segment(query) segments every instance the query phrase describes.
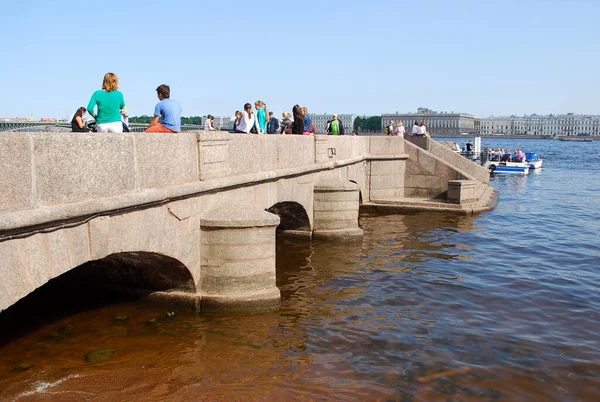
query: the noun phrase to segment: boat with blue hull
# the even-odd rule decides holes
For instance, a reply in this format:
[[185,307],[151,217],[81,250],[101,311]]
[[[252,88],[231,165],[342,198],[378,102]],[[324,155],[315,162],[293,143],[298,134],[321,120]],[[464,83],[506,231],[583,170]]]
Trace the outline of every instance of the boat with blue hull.
[[489,169],[491,174],[528,174],[530,170],[530,166],[528,162],[519,162],[497,161],[487,161],[483,166]]

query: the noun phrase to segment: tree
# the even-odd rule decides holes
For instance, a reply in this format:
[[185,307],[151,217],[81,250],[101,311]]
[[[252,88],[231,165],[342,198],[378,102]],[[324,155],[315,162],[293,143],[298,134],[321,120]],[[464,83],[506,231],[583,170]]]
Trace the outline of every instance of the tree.
[[382,122],[381,116],[370,116],[368,117],[365,116],[361,117],[357,117],[354,122],[354,129],[358,131],[365,132],[371,132],[376,133],[381,132],[381,120]]

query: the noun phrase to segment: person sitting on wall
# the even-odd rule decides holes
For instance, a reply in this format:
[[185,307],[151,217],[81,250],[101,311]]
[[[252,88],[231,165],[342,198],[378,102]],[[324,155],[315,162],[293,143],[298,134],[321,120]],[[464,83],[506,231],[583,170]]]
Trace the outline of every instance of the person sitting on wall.
[[[170,86],[163,84],[156,89],[158,98],[161,101],[156,105],[154,113],[154,118],[145,132],[177,133],[181,130],[181,116],[182,110],[180,105],[177,101],[170,99]],[[162,117],[162,124],[157,121]]]
[[86,120],[83,120],[83,116],[87,111],[88,110],[84,107],[79,107],[76,112],[73,116],[71,123],[72,132],[86,132],[86,133],[90,131],[88,127],[87,128]]
[[453,150],[456,152],[461,152],[461,148],[455,141],[453,144]]
[[204,125],[204,130],[209,131],[216,131],[216,129],[214,126],[214,116],[213,116],[209,114],[206,118]]

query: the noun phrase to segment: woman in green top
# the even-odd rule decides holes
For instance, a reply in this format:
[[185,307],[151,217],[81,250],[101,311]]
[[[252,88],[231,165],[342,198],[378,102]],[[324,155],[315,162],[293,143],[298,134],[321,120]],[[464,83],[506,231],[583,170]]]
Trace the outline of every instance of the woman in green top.
[[[123,133],[123,127],[121,117],[121,111],[125,106],[123,95],[118,89],[118,77],[113,73],[106,73],[104,78],[102,90],[95,91],[90,100],[87,108],[90,115],[95,119],[97,126],[97,132],[102,133]],[[95,107],[97,107],[97,111],[95,114]]]

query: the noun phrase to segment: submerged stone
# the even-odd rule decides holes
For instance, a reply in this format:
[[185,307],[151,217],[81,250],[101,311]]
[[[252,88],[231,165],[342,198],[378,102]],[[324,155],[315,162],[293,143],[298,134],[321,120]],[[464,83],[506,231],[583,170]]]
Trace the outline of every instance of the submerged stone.
[[15,371],[26,371],[32,368],[33,366],[29,364],[25,363],[21,363],[15,367]]
[[159,324],[160,321],[158,319],[154,318],[149,320],[148,319],[147,324],[151,326],[155,326]]
[[76,332],[77,332],[77,327],[71,324],[69,324],[64,326],[63,326],[60,331],[61,332],[65,334],[72,334]]
[[106,348],[108,349],[100,349],[87,353],[85,357],[85,360],[89,362],[102,362],[110,360],[114,356],[115,352],[115,349],[110,349]]
[[31,344],[30,350],[44,350],[48,349],[47,345],[43,342],[37,342],[32,345]]
[[113,319],[113,321],[120,323],[127,322],[129,318],[127,317],[129,316],[115,316]]

